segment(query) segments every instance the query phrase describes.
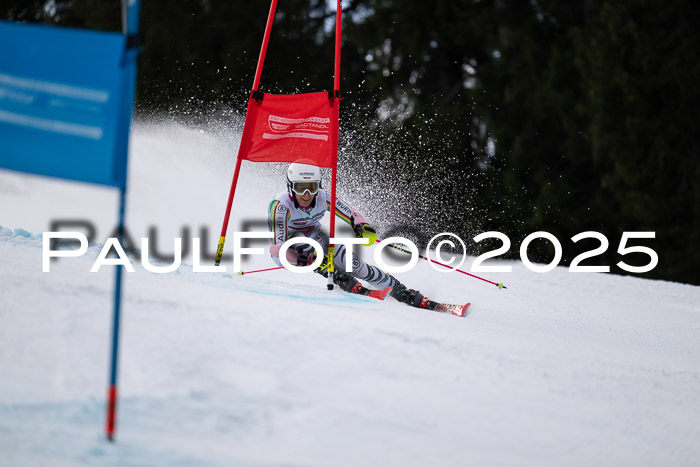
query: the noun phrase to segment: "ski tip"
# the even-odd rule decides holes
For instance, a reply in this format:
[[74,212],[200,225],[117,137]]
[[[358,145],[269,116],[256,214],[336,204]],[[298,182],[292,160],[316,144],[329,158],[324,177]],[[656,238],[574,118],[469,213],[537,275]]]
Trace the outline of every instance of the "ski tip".
[[460,317],[465,317],[467,312],[468,307],[472,304],[470,303],[468,303],[464,305],[457,310],[453,311],[453,314]]

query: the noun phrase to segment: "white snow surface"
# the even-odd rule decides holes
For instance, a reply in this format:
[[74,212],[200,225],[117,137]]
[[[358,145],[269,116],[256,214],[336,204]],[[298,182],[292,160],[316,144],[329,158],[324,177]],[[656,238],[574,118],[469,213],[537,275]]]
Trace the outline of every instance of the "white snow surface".
[[[118,198],[115,190],[0,170],[0,466],[152,465],[205,466],[453,466],[471,465],[700,466],[700,287],[605,274],[574,274],[561,267],[543,275],[529,271],[518,261],[497,261],[514,267],[512,273],[485,275],[508,286],[505,291],[463,275],[439,273],[424,261],[397,278],[432,298],[453,303],[473,302],[466,319],[411,308],[391,300],[384,302],[325,289],[325,280],[315,275],[275,271],[241,276],[229,273],[193,273],[189,254],[177,273],[150,274],[134,259],[136,272],[124,274],[117,442],[107,443],[103,431],[109,360],[114,267],[106,266],[97,273],[88,272],[116,222]],[[171,251],[174,236],[199,236],[200,227],[208,227],[209,254],[214,252],[233,172],[237,140],[223,132],[208,132],[173,123],[137,124],[132,135],[126,226],[134,240],[146,236],[149,226],[156,226],[160,250]],[[232,233],[245,219],[258,221],[253,230],[265,230],[267,202],[283,188],[284,166],[245,163],[235,199],[226,252],[232,252]],[[49,273],[42,273],[42,233],[57,219],[88,219],[99,231],[86,256],[55,260]],[[265,255],[244,262],[244,270],[275,266]],[[371,247],[362,256],[371,262]]]

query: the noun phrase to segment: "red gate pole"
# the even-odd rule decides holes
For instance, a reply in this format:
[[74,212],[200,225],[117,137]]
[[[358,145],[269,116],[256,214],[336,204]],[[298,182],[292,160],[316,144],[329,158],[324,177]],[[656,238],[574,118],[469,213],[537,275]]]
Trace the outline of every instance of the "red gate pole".
[[334,84],[334,90],[339,92],[340,78],[340,63],[341,41],[341,29],[342,7],[342,0],[337,0],[336,25],[335,52]]
[[[224,218],[219,241],[215,258],[215,266],[220,265],[223,253],[224,243],[230,217],[231,210],[236,188],[242,160],[242,154],[247,153],[251,136],[244,123],[244,128],[239,147],[235,169]],[[272,26],[276,10],[277,0],[272,0],[271,3],[260,53],[258,61],[251,94],[249,99],[254,99],[253,94],[258,91],[263,66]],[[248,116],[246,114],[246,122]]]
[[[340,61],[341,37],[342,1],[337,0],[336,23],[335,51],[334,78],[333,97],[331,105],[334,105],[334,110],[333,139],[332,150],[334,151],[335,161],[331,170],[331,204],[330,235],[332,239],[335,235],[336,192],[337,163],[338,155],[339,123],[339,115],[340,95],[339,91],[340,79]],[[329,244],[329,271],[327,288],[332,291],[334,287],[334,244]]]
[[255,76],[252,90],[257,91],[259,87],[260,80],[265,57],[275,13],[276,12],[277,0],[272,0],[268,16],[263,42],[259,56],[258,63]]

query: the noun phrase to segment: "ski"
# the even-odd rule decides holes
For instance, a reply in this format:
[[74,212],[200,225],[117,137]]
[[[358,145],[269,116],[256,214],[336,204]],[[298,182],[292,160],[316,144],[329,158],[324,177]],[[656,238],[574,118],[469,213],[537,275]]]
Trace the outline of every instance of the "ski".
[[[437,302],[430,300],[426,297],[424,297],[420,304],[419,308],[427,309],[438,312],[446,313],[450,313],[456,316],[465,317],[467,310],[471,303],[463,305],[450,304]],[[354,285],[352,289],[345,292],[371,297],[383,301],[389,296],[393,289],[390,285],[382,290],[374,290],[366,288],[358,282]]]
[[467,310],[471,303],[468,303],[464,305],[449,304],[437,302],[432,301],[426,298],[420,303],[420,308],[429,309],[438,312],[446,313],[450,313],[456,316],[465,317]]
[[389,286],[382,290],[372,290],[365,287],[358,283],[348,292],[350,293],[362,295],[366,296],[380,300],[385,300],[389,295],[393,289]]
[[[359,281],[353,280],[347,276],[339,276],[340,281],[335,283],[340,289],[347,293],[362,295],[377,299],[382,301],[389,297],[393,290],[393,286],[389,286],[384,289],[373,290],[363,286]],[[424,296],[416,307],[444,313],[450,313],[456,316],[463,317],[465,316],[470,303],[463,305],[450,304],[433,301]]]

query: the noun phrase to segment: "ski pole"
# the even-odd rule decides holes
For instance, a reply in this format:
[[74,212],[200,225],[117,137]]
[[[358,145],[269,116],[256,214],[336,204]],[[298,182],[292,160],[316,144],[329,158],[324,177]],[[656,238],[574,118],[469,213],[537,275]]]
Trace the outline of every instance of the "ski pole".
[[284,268],[284,266],[277,266],[279,267],[275,267],[257,270],[246,271],[242,271],[238,272],[238,275],[242,275],[254,273],[276,270]]
[[[496,286],[500,289],[507,288],[503,283],[498,283],[488,280],[476,275],[454,268],[453,270],[469,276],[475,278],[479,279],[483,281]],[[451,268],[449,266],[424,256],[419,253],[418,255],[420,258],[447,268]],[[410,251],[392,244],[389,244],[390,247],[403,252],[411,254]],[[380,244],[381,240],[378,239],[375,241]]]

